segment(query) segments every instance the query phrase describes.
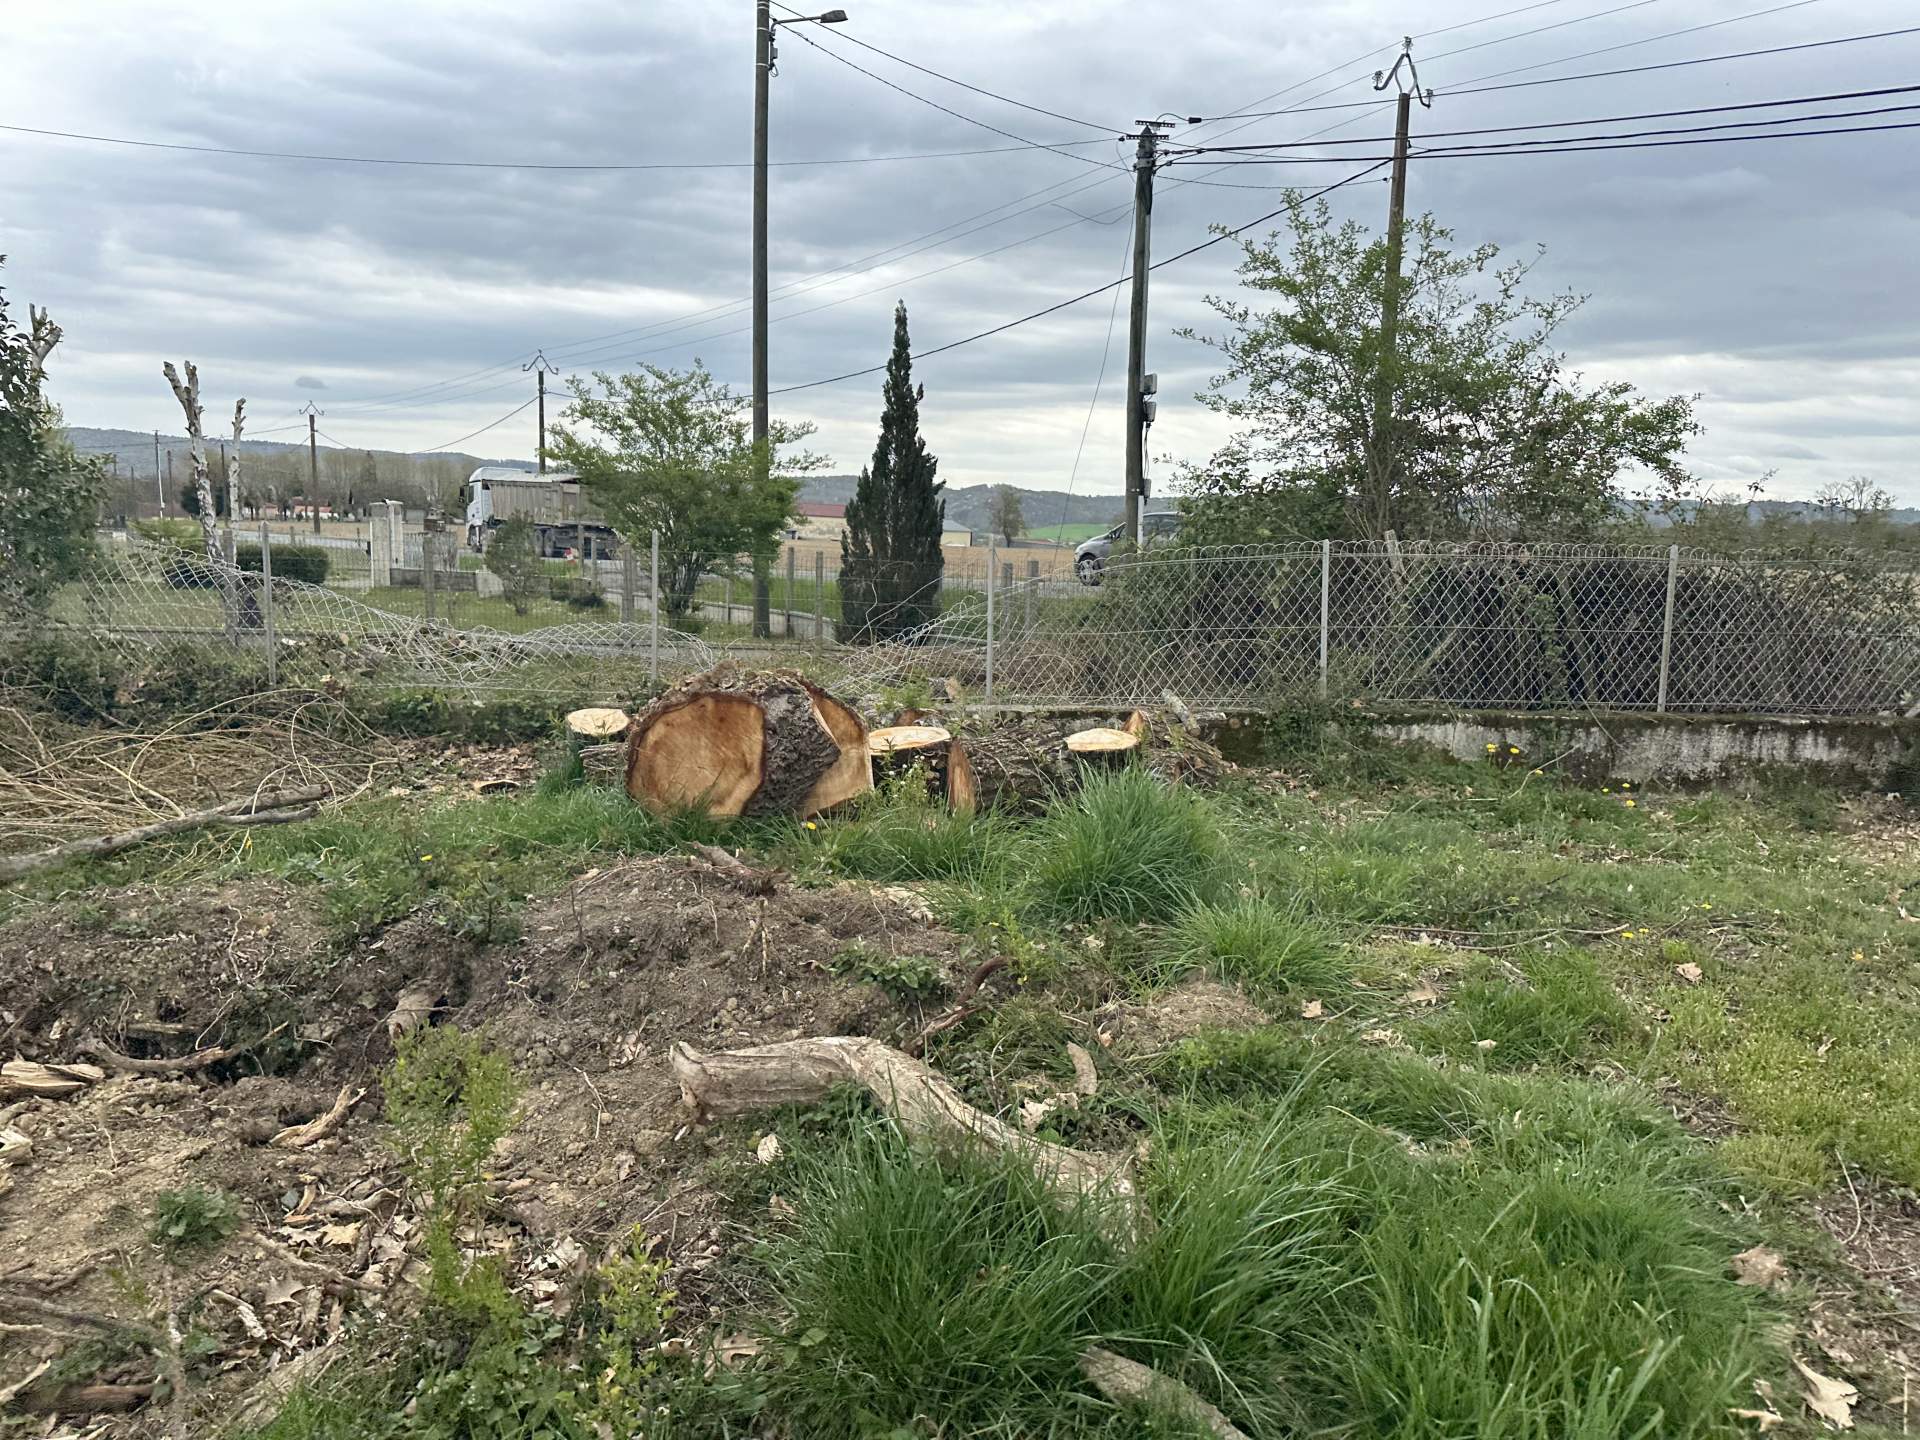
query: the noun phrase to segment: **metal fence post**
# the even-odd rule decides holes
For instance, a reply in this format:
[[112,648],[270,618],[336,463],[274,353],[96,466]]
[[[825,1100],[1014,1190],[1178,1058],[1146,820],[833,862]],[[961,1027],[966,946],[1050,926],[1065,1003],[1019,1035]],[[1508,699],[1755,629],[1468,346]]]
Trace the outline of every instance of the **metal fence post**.
[[622,544],[621,565],[620,619],[622,625],[629,625],[633,622],[637,588],[637,554],[630,541]]
[[657,683],[659,678],[659,638],[661,611],[661,601],[659,579],[659,533],[655,530],[650,532],[650,600],[649,673],[650,682]]
[[989,706],[993,704],[995,644],[995,575],[997,559],[995,550],[990,545],[985,585],[986,599],[986,627],[984,703]]
[[1329,674],[1330,590],[1331,546],[1330,540],[1322,540],[1321,553],[1320,619],[1318,662],[1318,686],[1320,698],[1324,701],[1328,696]]
[[435,537],[430,530],[422,533],[421,546],[421,575],[424,598],[425,619],[430,623],[435,620],[436,603],[436,590],[434,570],[433,542]]
[[723,624],[731,624],[733,607],[731,598],[732,582],[732,573],[730,568],[723,578]]
[[1672,637],[1674,621],[1679,557],[1679,546],[1675,543],[1669,550],[1665,605],[1658,682],[1657,713],[1666,713],[1668,696]]
[[817,551],[815,555],[814,577],[815,591],[814,597],[813,640],[818,643],[824,639],[824,552]]
[[789,546],[786,553],[786,593],[784,633],[790,640],[794,634],[794,620],[796,563],[797,549]]
[[272,579],[271,537],[267,526],[264,522],[261,526],[261,574],[262,596],[261,614],[266,652],[267,676],[269,689],[277,689],[278,681],[276,618]]
[[1023,629],[1030,633],[1034,627],[1035,592],[1038,586],[1039,574],[1039,560],[1029,559],[1026,563],[1026,586],[1024,598]]

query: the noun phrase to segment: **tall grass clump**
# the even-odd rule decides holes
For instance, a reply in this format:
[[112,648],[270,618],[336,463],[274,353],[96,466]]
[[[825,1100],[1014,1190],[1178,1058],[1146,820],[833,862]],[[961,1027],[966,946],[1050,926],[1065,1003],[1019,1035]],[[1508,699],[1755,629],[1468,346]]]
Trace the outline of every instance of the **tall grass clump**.
[[1167,919],[1216,888],[1224,867],[1226,843],[1217,818],[1204,801],[1188,790],[1167,786],[1143,770],[1132,768],[1111,773],[1087,773],[1079,792],[1057,799],[1036,827],[1026,864],[1026,898],[1033,911],[1061,921],[1115,920],[1124,922]]
[[851,819],[825,822],[813,834],[828,865],[836,872],[873,880],[897,882],[958,882],[992,889],[1008,871],[1008,859],[1017,839],[1011,825],[1000,816],[955,814],[902,785],[868,796]]
[[1282,907],[1265,898],[1241,896],[1221,902],[1193,899],[1179,913],[1151,950],[1157,979],[1171,980],[1193,970],[1204,970],[1223,980],[1243,982],[1251,987],[1304,992],[1324,990],[1345,980],[1349,968],[1337,935],[1298,906]]
[[883,1131],[863,1130],[849,1142],[795,1159],[801,1170],[790,1196],[796,1212],[794,1229],[772,1240],[768,1260],[778,1310],[792,1317],[771,1398],[798,1435],[888,1434],[891,1427],[915,1427],[918,1416],[938,1416],[945,1434],[1013,1437],[1047,1433],[1042,1417],[1076,1384],[1076,1361],[1087,1339],[1085,1312],[1112,1270],[1106,1247],[1093,1230],[1055,1212],[1031,1175],[1015,1169],[948,1167]]

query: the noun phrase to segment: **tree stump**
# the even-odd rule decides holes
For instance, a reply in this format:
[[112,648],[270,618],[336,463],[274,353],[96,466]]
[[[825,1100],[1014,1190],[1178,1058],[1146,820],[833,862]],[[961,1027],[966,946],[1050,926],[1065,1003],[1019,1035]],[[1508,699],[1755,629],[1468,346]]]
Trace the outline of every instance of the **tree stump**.
[[697,808],[712,816],[809,815],[830,808],[873,786],[865,726],[853,710],[792,671],[751,672],[724,666],[682,682],[658,698],[634,719],[627,744],[626,787],[632,797],[658,814]]
[[974,778],[966,747],[941,726],[922,724],[901,724],[871,731],[867,740],[876,782],[906,774],[917,767],[924,771],[929,796],[942,801],[957,813],[971,813],[976,805]]

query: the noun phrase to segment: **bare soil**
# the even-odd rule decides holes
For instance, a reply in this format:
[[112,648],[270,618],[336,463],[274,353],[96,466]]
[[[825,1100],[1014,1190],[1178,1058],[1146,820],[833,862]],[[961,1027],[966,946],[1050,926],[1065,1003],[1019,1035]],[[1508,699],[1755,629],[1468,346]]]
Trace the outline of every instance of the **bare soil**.
[[[387,1020],[404,992],[430,997],[433,1021],[482,1031],[507,1053],[524,1088],[517,1127],[495,1156],[492,1217],[467,1243],[505,1255],[517,1283],[539,1302],[565,1304],[568,1281],[642,1227],[674,1263],[683,1314],[702,1311],[722,1242],[710,1180],[728,1164],[752,1163],[751,1136],[688,1127],[664,1061],[673,1040],[724,1048],[817,1034],[869,1034],[902,1041],[938,1012],[833,972],[840,952],[926,957],[956,986],[974,963],[911,891],[850,886],[811,889],[679,855],[592,870],[527,910],[521,939],[492,947],[457,941],[422,917],[341,954],[312,919],[310,893],[255,879],[203,896],[124,890],[19,917],[0,929],[0,1045],[25,1059],[70,1064],[94,1038],[133,1058],[181,1057],[204,1045],[252,1046],[241,1055],[184,1075],[112,1075],[72,1097],[0,1104],[32,1153],[1,1168],[0,1290],[88,1314],[194,1324],[219,1344],[218,1377],[193,1385],[192,1434],[212,1431],[262,1375],[340,1334],[350,1308],[385,1309],[391,1289],[418,1275],[420,1222],[381,1121],[380,1072],[393,1055]],[[96,1411],[125,1434],[158,1429],[164,1407],[144,1405],[157,1368],[143,1347],[82,1341],[85,1326],[0,1313],[0,1387],[51,1361],[52,1367],[13,1403],[80,1422]],[[242,1226],[210,1255],[174,1266],[147,1240],[155,1196],[190,1186],[219,1186],[241,1201]],[[338,1134],[302,1151],[268,1145],[277,1130],[322,1114],[342,1091],[366,1091]]]

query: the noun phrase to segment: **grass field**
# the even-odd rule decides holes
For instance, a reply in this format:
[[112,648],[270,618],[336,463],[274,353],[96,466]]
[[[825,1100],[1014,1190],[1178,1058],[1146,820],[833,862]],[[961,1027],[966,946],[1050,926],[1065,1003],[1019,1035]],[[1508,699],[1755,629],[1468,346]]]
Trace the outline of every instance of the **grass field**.
[[[653,1419],[622,1434],[888,1437],[1199,1435],[1176,1415],[1118,1413],[1082,1383],[1075,1359],[1092,1342],[1152,1365],[1218,1406],[1248,1435],[1540,1440],[1815,1433],[1791,1357],[1860,1387],[1860,1434],[1903,1434],[1913,1258],[1869,1219],[1920,1187],[1920,937],[1899,899],[1920,877],[1911,814],[1792,782],[1742,793],[1573,783],[1506,749],[1479,766],[1337,749],[1282,757],[1283,768],[1211,795],[1169,790],[1140,772],[1096,780],[1034,821],[953,818],[898,796],[820,825],[661,823],[612,795],[553,786],[494,800],[374,801],[324,822],[166,848],[62,877],[62,884],[266,873],[316,888],[344,938],[365,933],[460,884],[510,896],[541,893],[614,856],[724,837],[806,887],[846,879],[915,886],[982,953],[1004,956],[1009,984],[977,1017],[933,1038],[926,1058],[980,1108],[1015,1117],[1036,1076],[1066,1077],[1068,1040],[1096,1056],[1098,1093],[1044,1121],[1040,1136],[1088,1150],[1133,1153],[1152,1229],[1120,1246],[1092,1212],[1060,1213],[1021,1169],[923,1154],[853,1099],[781,1125],[783,1158],[717,1178],[742,1247],[726,1261],[731,1308],[711,1323],[765,1347],[750,1377],[651,1362],[634,1380]],[[1235,987],[1267,1017],[1130,1052],[1100,1043],[1112,1006],[1156,1004],[1203,979]],[[261,1437],[434,1436],[400,1413],[404,1398],[366,1376],[302,1395]],[[1770,1288],[1737,1283],[1733,1260],[1758,1245],[1782,1258],[1785,1279]],[[439,1362],[472,1388],[504,1383],[480,1346]],[[486,1430],[502,1438],[595,1433],[564,1414]],[[524,1343],[564,1368],[572,1341],[535,1328]]]

